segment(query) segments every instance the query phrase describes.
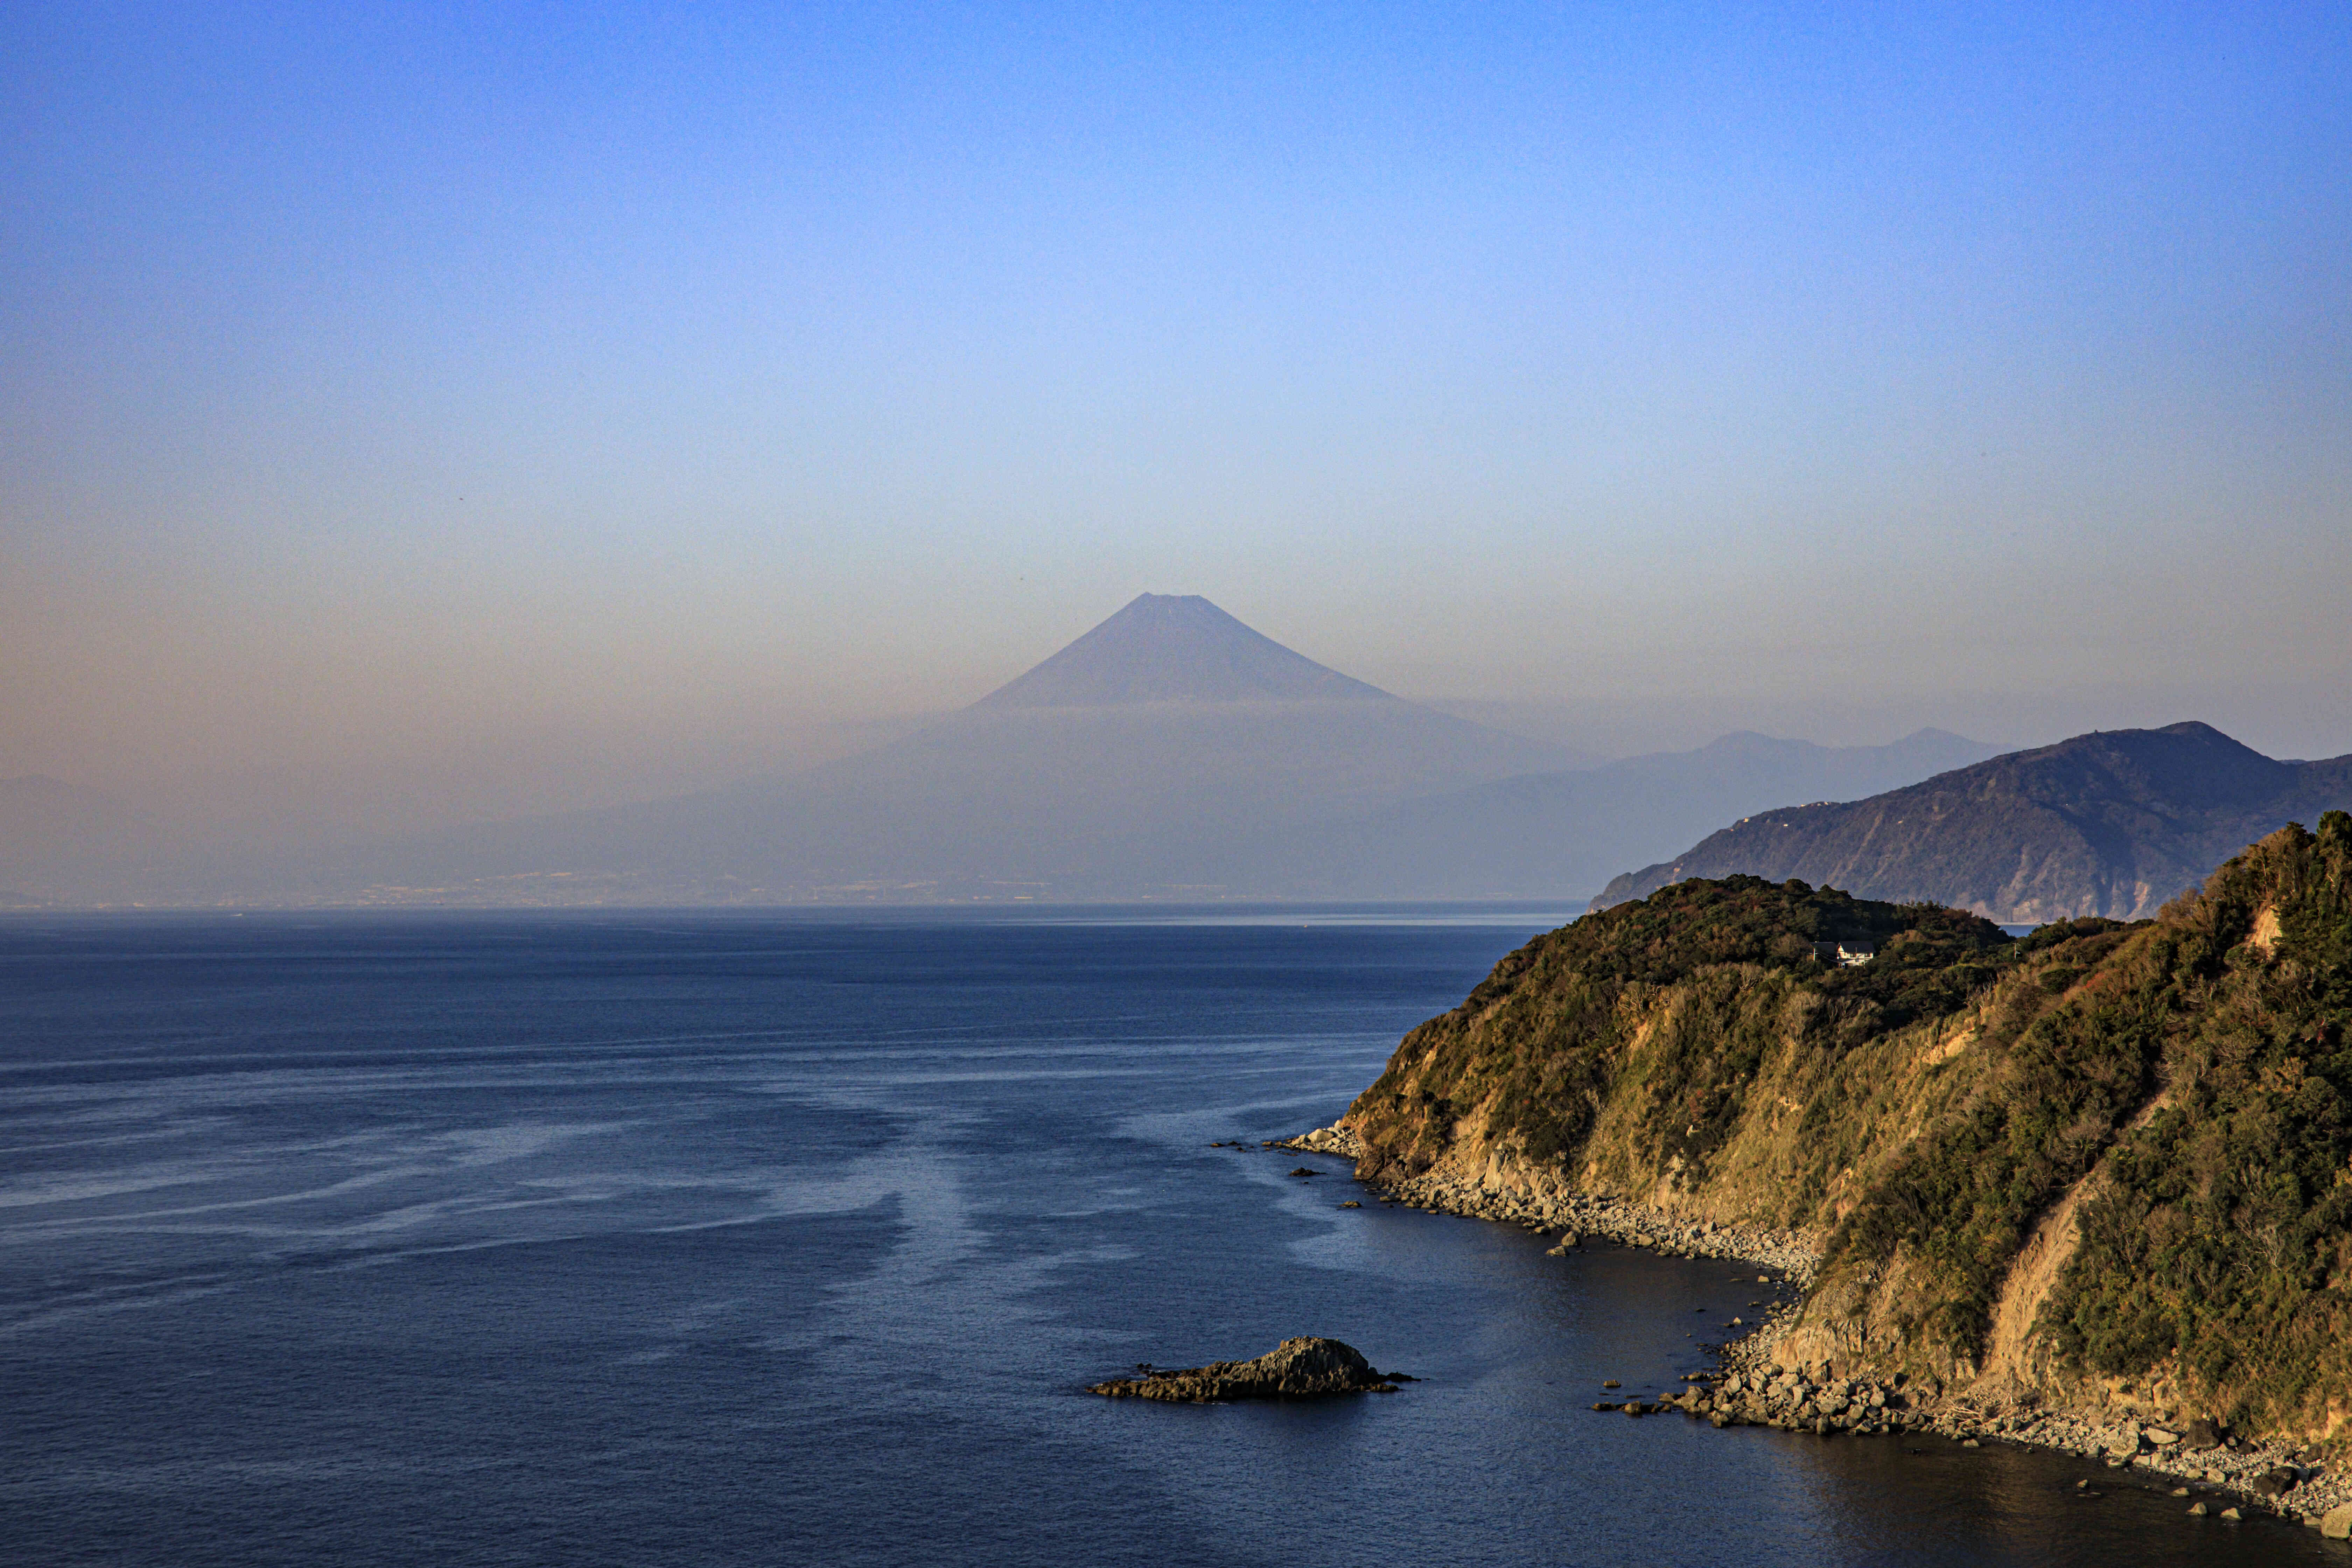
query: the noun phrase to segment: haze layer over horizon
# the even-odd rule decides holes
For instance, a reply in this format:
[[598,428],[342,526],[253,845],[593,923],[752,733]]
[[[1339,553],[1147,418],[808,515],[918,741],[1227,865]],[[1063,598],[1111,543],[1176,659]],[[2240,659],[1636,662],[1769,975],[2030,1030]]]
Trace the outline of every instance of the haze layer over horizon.
[[352,11],[15,9],[0,24],[9,136],[0,383],[11,414],[0,478],[0,776],[40,772],[189,812],[384,827],[636,798],[804,765],[998,688],[1142,592],[1202,595],[1303,656],[1389,691],[1608,753],[1694,744],[1728,728],[1873,742],[1928,724],[2021,745],[2084,729],[2204,720],[2276,756],[2352,752],[2341,586],[2352,578],[2350,19],[2315,6],[1985,18],[1964,8],[1579,11],[1543,7],[719,7]]

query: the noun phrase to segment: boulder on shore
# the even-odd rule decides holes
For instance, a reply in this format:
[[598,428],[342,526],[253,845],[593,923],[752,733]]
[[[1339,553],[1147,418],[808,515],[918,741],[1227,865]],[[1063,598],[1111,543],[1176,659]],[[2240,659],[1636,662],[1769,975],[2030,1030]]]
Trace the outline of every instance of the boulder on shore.
[[1355,1349],[1339,1341],[1318,1337],[1298,1337],[1285,1340],[1276,1350],[1252,1361],[1213,1363],[1202,1367],[1152,1372],[1143,1378],[1120,1378],[1092,1385],[1088,1391],[1109,1396],[1198,1403],[1252,1398],[1307,1398],[1370,1392],[1396,1392],[1395,1374],[1381,1374]]

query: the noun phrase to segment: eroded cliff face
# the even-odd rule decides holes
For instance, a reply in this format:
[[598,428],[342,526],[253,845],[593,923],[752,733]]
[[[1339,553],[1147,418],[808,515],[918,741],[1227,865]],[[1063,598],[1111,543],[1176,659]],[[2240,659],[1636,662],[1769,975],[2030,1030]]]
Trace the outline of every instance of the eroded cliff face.
[[[1590,917],[1514,952],[1459,1008],[1408,1034],[1382,1076],[1351,1106],[1346,1123],[1367,1145],[1361,1173],[1379,1181],[1437,1171],[1505,1186],[1610,1193],[1695,1218],[1761,1222],[1795,1229],[1830,1226],[1882,1145],[1915,1135],[1943,1103],[1967,1089],[1982,1055],[1967,1053],[1973,993],[2017,966],[2017,948],[1997,926],[1953,911],[1870,903],[1794,885],[1737,879],[1677,884],[1643,903]],[[1861,969],[1828,967],[1814,955],[1822,941],[1875,942],[1880,954]]]
[[[1811,1235],[1823,1251],[1817,1282],[1776,1352],[1791,1364],[1833,1363],[1848,1374],[1895,1375],[1987,1405],[2051,1403],[2176,1416],[2210,1415],[2263,1430],[2327,1439],[2347,1435],[2352,1354],[2352,820],[2331,812],[2316,837],[2291,827],[2252,847],[2153,922],[2068,921],[2020,941],[1950,910],[1876,904],[1753,878],[1679,884],[1539,939],[1508,958],[1459,1008],[1414,1030],[1342,1123],[1365,1147],[1359,1173],[1380,1183],[1431,1176],[1514,1194],[1609,1193],[1700,1222],[1770,1225]],[[1878,955],[1859,969],[1825,966],[1815,942],[1874,941]]]

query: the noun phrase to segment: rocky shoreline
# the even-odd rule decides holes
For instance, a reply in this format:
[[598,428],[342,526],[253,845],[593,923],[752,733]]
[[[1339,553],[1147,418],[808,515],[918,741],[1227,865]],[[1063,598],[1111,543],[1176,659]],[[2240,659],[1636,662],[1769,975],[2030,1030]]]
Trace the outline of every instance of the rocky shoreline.
[[[1598,1238],[1678,1256],[1729,1259],[1769,1270],[1757,1283],[1785,1287],[1788,1294],[1720,1325],[1731,1338],[1712,1349],[1718,1367],[1689,1377],[1684,1389],[1646,1398],[1607,1399],[1593,1408],[1633,1416],[1677,1413],[1721,1427],[1751,1424],[1828,1436],[1918,1433],[1972,1446],[1999,1442],[2048,1448],[2097,1463],[2101,1471],[2077,1484],[2090,1493],[2104,1480],[2160,1487],[2189,1500],[2186,1514],[2236,1519],[2253,1510],[2308,1525],[2332,1539],[2352,1538],[2352,1477],[2314,1465],[2309,1454],[2283,1444],[2252,1442],[2195,1421],[2179,1430],[2054,1409],[1984,1409],[1931,1390],[1841,1377],[1832,1363],[1793,1363],[1780,1355],[1780,1335],[1820,1266],[1820,1238],[1761,1226],[1706,1224],[1605,1194],[1514,1193],[1432,1175],[1374,1189],[1381,1205],[1480,1218],[1558,1237],[1557,1256]],[[1353,1134],[1336,1125],[1263,1146],[1356,1161],[1364,1152]]]
[[[1691,1222],[1657,1209],[1602,1194],[1571,1193],[1538,1196],[1430,1176],[1376,1188],[1383,1203],[1486,1219],[1562,1234],[1563,1247],[1572,1247],[1589,1236],[1678,1256],[1717,1258],[1757,1264],[1773,1270],[1789,1284],[1801,1289],[1811,1283],[1820,1260],[1819,1242],[1803,1235],[1762,1226]],[[1336,1126],[1267,1143],[1267,1147],[1325,1154],[1354,1161],[1362,1157],[1362,1147],[1352,1134]]]

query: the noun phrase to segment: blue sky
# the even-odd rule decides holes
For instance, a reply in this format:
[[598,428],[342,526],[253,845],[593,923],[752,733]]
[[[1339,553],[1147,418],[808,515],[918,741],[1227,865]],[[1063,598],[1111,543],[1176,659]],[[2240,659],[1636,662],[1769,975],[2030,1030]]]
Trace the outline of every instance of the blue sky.
[[2352,580],[2352,13],[2344,8],[1498,5],[11,7],[1,20],[0,311],[0,646],[17,691],[0,721],[0,773],[42,771],[136,792],[185,772],[499,779],[479,799],[631,793],[793,763],[866,720],[969,701],[1142,591],[1202,593],[1303,652],[1412,696],[1485,700],[1620,751],[1736,723],[1857,741],[1933,721],[2004,740],[2200,715],[2280,752],[2352,751],[2342,584]]

